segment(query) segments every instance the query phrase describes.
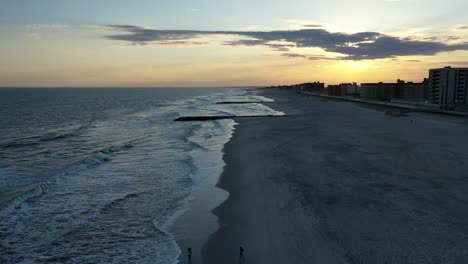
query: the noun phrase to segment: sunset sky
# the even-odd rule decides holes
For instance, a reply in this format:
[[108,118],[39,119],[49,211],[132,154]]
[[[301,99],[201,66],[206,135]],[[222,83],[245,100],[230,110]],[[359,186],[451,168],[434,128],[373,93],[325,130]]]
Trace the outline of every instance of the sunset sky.
[[281,1],[277,0],[193,1],[170,0],[166,1],[148,0],[82,0],[78,1],[50,0],[0,0],[0,86],[9,87],[92,87],[115,86],[127,87],[178,86],[233,86],[289,84],[320,80],[328,84],[348,82],[394,81],[399,78],[410,81],[420,81],[427,76],[429,68],[448,66],[461,67],[468,66],[468,0],[439,1],[425,0],[332,0],[324,1],[302,0]]

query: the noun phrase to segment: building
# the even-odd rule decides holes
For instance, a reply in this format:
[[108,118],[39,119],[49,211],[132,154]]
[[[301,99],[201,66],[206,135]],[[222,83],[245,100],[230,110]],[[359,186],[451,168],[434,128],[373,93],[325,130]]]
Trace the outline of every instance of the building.
[[328,95],[331,96],[344,96],[345,94],[341,86],[339,85],[328,85]]
[[468,68],[458,68],[444,67],[446,68],[432,69],[429,72],[429,81],[430,99],[431,103],[439,105],[440,108],[453,110],[457,108],[461,108],[465,110],[468,108],[468,100],[467,96],[468,92]]
[[352,96],[357,97],[360,95],[359,92],[359,87],[356,83],[350,84],[352,83],[341,83],[343,84],[335,85],[328,85],[328,95],[333,96]]
[[325,84],[320,82],[315,82],[311,83],[307,83],[301,84],[302,88],[301,90],[305,92],[317,93],[319,94],[323,93],[325,86]]
[[419,102],[423,101],[427,101],[429,98],[428,79],[424,79],[421,83],[407,82],[399,79],[394,87],[391,91],[391,100],[399,100]]
[[429,95],[428,80],[424,79],[421,83],[407,82],[398,79],[396,83],[363,83],[361,89],[361,97],[365,99],[382,100],[408,101],[417,102],[421,102],[429,100]]
[[343,87],[341,88],[345,90],[345,95],[348,96],[358,97],[360,96],[359,89],[360,88],[358,84],[356,83],[344,83],[340,85]]
[[278,88],[297,91],[302,92],[307,92],[316,93],[320,94],[323,93],[325,86],[325,84],[320,82],[314,82],[312,83],[307,83],[291,85],[285,85],[277,86],[277,88]]
[[387,100],[387,101],[391,100],[391,95],[396,86],[396,83],[386,83],[380,82],[378,83],[362,83],[361,86],[361,90],[360,94],[361,98],[365,99],[380,100]]

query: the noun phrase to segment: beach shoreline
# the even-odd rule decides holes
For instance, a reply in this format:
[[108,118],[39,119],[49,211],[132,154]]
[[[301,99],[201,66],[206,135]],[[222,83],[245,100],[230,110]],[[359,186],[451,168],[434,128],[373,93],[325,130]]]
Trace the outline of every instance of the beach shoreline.
[[264,90],[264,95],[277,101],[270,106],[291,116],[284,118],[247,118],[240,121],[232,138],[224,147],[225,168],[216,187],[228,191],[230,196],[213,211],[221,226],[202,247],[203,263],[238,263],[240,245],[244,247],[247,263],[435,263],[457,263],[468,258],[468,232],[467,195],[464,191],[468,186],[464,172],[468,170],[466,151],[468,126],[463,120],[412,113],[405,117],[387,116],[383,111],[343,102],[323,102],[316,98],[278,90]]
[[212,210],[226,200],[229,194],[224,190],[215,187],[221,175],[213,173],[204,178],[199,185],[196,186],[192,195],[192,199],[189,204],[189,209],[180,216],[171,228],[171,231],[181,251],[178,259],[178,263],[188,263],[188,250],[190,247],[192,251],[191,264],[199,263],[203,263],[201,257],[201,248],[208,239],[209,235],[213,233],[219,228],[218,221],[218,217],[212,214]]

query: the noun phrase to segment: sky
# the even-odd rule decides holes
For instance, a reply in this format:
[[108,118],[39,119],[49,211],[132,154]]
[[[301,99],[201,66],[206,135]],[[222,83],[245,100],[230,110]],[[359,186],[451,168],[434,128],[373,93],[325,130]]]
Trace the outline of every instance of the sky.
[[288,1],[264,0],[209,1],[205,0],[184,1],[180,0],[78,0],[0,0],[0,87],[183,87],[260,86],[320,81],[330,84],[345,82],[393,82],[399,79],[410,81],[422,81],[428,74],[428,69],[447,66],[468,68],[468,0],[439,1],[425,0],[292,0]]

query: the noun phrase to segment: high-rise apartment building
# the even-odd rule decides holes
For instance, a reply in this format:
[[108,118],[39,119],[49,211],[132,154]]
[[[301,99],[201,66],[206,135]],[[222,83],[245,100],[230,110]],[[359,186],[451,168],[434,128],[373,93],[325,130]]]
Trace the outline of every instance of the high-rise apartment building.
[[468,105],[468,68],[458,68],[444,67],[446,68],[432,69],[429,72],[429,78],[430,100],[432,103],[437,104],[444,109],[454,109],[460,107],[465,109]]

